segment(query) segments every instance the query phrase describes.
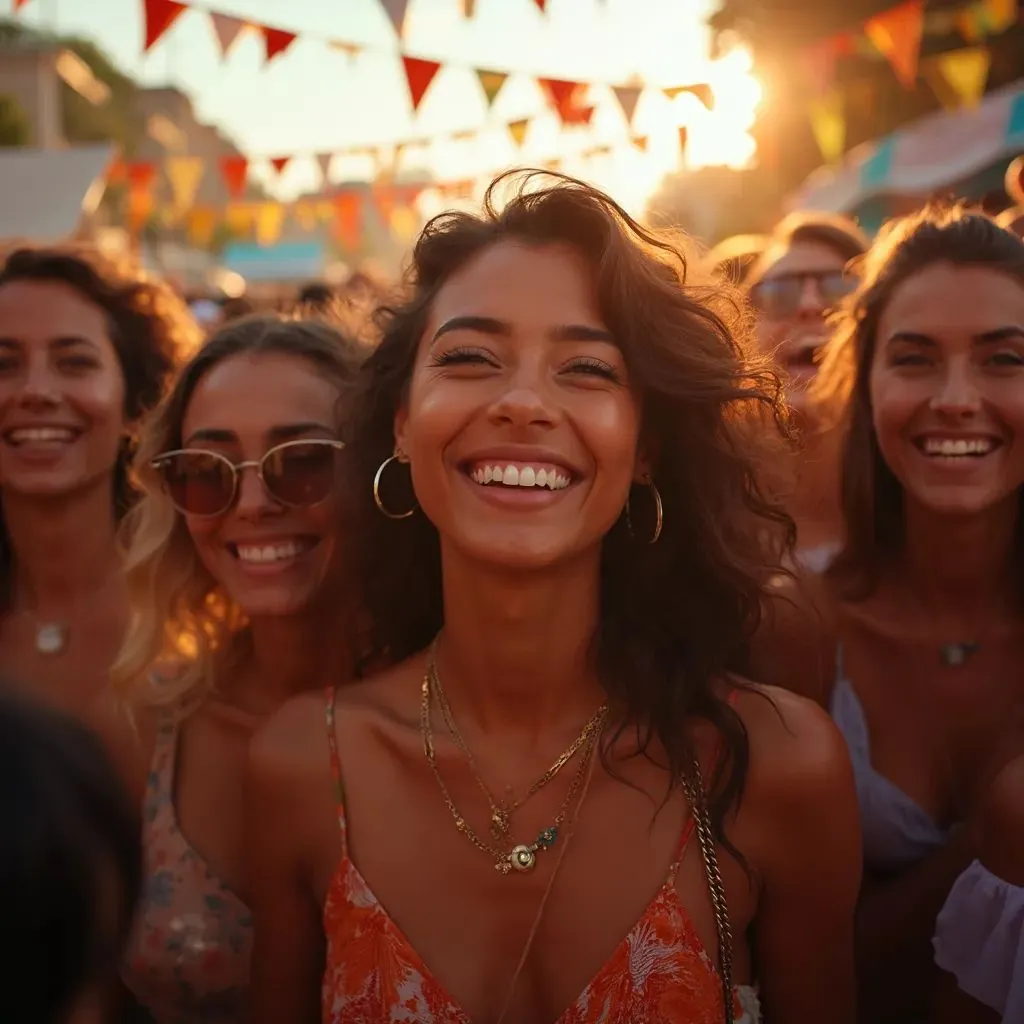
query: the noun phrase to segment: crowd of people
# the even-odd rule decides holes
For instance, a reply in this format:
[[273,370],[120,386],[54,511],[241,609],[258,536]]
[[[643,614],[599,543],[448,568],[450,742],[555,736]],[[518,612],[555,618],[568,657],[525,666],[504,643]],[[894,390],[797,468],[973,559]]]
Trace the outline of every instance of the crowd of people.
[[201,329],[187,302],[169,286],[81,247],[20,247],[0,266],[0,859],[3,1019],[22,1024],[601,1024],[1021,1024],[1024,1020],[1024,653],[1021,492],[1024,482],[1024,243],[1018,214],[994,218],[965,204],[931,205],[869,237],[845,217],[805,213],[707,253],[635,221],[608,197],[574,179],[536,173],[496,181],[479,213],[443,213],[422,230],[402,283],[373,295],[373,322],[326,288],[311,289],[284,312],[225,307]]

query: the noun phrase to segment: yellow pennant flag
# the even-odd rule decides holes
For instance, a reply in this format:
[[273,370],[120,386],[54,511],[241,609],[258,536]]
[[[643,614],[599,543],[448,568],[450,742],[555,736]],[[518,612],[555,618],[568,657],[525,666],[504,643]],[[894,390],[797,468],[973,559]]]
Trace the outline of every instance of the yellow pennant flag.
[[190,243],[197,248],[204,249],[211,243],[217,222],[216,213],[211,207],[193,207],[188,214],[186,231]]
[[1018,0],[982,0],[981,4],[985,26],[990,34],[1000,34],[1012,28],[1017,22],[1020,13]]
[[529,119],[522,119],[508,123],[509,131],[516,145],[521,147],[524,143],[529,123]]
[[482,69],[477,69],[477,75],[486,98],[488,108],[492,105],[508,77],[508,73]]
[[227,206],[225,214],[225,222],[232,234],[238,236],[244,236],[252,230],[254,208],[248,203],[232,203]]
[[164,169],[172,192],[172,213],[177,217],[182,216],[193,204],[205,170],[205,161],[199,156],[173,156],[166,160]]
[[932,83],[941,102],[948,107],[976,107],[983,97],[991,63],[991,56],[986,47],[975,47],[950,52],[935,58],[934,68],[946,89],[942,89],[938,82]]
[[819,98],[812,100],[809,111],[811,124],[816,140],[825,162],[831,164],[839,162],[845,149],[846,127],[843,98],[840,92],[832,91]]
[[419,225],[415,212],[407,206],[399,206],[392,210],[389,218],[391,231],[398,240],[408,243],[415,239],[418,233]]
[[274,245],[280,239],[285,217],[285,208],[283,204],[275,202],[265,202],[258,204],[256,215],[256,238],[258,245],[266,247]]

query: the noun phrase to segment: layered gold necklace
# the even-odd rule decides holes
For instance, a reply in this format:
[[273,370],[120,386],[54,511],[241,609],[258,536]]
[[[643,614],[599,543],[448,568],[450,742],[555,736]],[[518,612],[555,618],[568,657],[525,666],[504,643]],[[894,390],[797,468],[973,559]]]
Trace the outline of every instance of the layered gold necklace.
[[[585,777],[587,768],[601,734],[608,710],[607,705],[602,705],[585,725],[578,736],[555,761],[527,790],[523,796],[509,805],[495,799],[481,776],[472,753],[457,727],[436,668],[435,643],[432,647],[421,689],[421,730],[425,755],[457,829],[477,848],[491,857],[498,872],[507,875],[512,869],[527,873],[535,867],[537,853],[555,846],[562,826]],[[490,842],[473,830],[455,804],[439,770],[431,724],[432,698],[436,700],[443,719],[453,741],[466,760],[474,779],[486,798],[491,813]],[[541,830],[532,844],[508,844],[513,815],[531,798],[548,785],[577,754],[581,754],[580,763],[571,780],[565,797],[551,825]]]

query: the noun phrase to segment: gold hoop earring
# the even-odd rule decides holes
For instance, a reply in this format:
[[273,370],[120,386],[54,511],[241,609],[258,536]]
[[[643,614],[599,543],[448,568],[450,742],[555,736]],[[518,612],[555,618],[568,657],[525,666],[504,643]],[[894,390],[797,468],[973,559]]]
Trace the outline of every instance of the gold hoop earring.
[[401,462],[400,454],[397,448],[394,454],[385,459],[377,469],[373,482],[373,500],[379,511],[388,518],[394,520],[401,520],[412,516],[418,506],[414,504],[410,510],[400,514],[395,514],[387,509],[380,496],[380,485],[383,474],[389,464],[396,461]]
[[[664,513],[662,499],[659,491],[653,481],[649,480],[641,482],[650,489],[655,508],[655,525],[652,538],[648,541],[649,546],[655,544],[661,536],[664,519]],[[628,497],[625,509],[626,524],[631,536],[635,537],[631,519],[630,500]]]

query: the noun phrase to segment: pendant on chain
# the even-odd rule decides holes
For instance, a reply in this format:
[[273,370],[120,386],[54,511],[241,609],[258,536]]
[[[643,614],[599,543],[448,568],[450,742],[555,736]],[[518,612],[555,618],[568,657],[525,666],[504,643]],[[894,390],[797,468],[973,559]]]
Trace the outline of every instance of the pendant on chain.
[[978,651],[980,644],[976,642],[964,642],[943,645],[940,650],[943,663],[948,667],[959,667],[966,663],[969,658]]
[[503,873],[507,873],[510,867],[522,873],[528,873],[533,870],[536,864],[536,855],[539,851],[552,848],[558,840],[558,826],[552,826],[541,831],[534,843],[529,845],[521,844],[514,847],[508,856],[507,860],[495,866]]

